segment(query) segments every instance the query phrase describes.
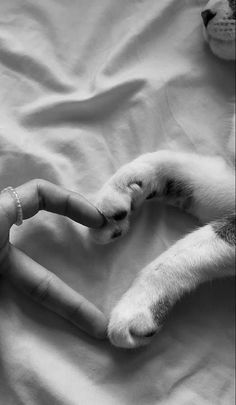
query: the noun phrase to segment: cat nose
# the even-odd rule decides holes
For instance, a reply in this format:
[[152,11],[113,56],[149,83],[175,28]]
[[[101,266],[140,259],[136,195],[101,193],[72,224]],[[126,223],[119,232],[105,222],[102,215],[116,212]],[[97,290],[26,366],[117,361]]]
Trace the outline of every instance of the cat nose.
[[201,13],[201,14],[205,27],[207,27],[210,21],[215,17],[216,13],[214,13],[209,9],[205,10]]

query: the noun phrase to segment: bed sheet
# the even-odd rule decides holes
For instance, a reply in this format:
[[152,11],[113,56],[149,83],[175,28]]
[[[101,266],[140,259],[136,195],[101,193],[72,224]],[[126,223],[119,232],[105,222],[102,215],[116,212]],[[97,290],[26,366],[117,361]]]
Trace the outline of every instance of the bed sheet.
[[[196,151],[200,153],[223,154],[227,138],[225,118],[229,112],[229,102],[233,95],[234,70],[232,64],[219,60],[211,54],[203,40],[200,13],[205,1],[189,0],[46,0],[0,0],[0,188],[19,185],[33,178],[43,178],[91,197],[120,166],[143,153],[162,149]],[[113,348],[109,343],[92,339],[64,320],[33,302],[1,278],[0,290],[0,404],[7,405],[139,405],[149,404],[172,405],[230,405],[234,403],[234,285],[231,279],[204,285],[176,305],[161,332],[149,347],[131,351]],[[83,294],[107,314],[141,269],[183,235],[197,226],[193,219],[177,210],[149,201],[134,217],[131,231],[125,238],[109,246],[95,246],[88,238],[86,228],[56,215],[41,213],[10,234],[14,244],[60,277],[76,290]]]

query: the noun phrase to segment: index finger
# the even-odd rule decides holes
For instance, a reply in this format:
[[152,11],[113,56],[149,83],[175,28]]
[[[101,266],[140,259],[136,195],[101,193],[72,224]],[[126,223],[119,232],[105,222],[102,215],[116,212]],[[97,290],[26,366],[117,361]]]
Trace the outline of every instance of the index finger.
[[5,268],[4,276],[8,278],[13,283],[25,293],[33,299],[71,322],[90,335],[99,339],[106,338],[107,321],[104,314],[94,305],[66,284],[58,277],[33,260],[22,252],[13,246],[10,246],[10,250],[7,265]]
[[[78,193],[69,191],[61,187],[42,179],[34,179],[16,188],[16,191],[19,197],[22,206],[23,216],[24,219],[30,218],[36,214],[41,210],[43,210],[66,216],[75,221],[91,228],[98,228],[102,226],[104,222],[104,217],[87,199]],[[12,197],[5,192],[1,197],[1,205],[7,214],[11,226],[15,223],[17,214],[15,204]]]

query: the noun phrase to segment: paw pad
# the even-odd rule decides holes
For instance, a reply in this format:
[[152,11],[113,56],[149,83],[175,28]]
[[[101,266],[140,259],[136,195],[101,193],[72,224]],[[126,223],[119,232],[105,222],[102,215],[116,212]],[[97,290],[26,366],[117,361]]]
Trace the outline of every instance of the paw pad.
[[121,211],[114,215],[112,218],[117,221],[120,221],[127,217],[128,213],[128,212],[124,210],[122,211]]
[[122,231],[118,230],[119,231],[116,231],[113,233],[111,238],[114,239],[120,237],[122,235]]
[[137,181],[136,183],[141,189],[143,186],[143,182],[141,181]]
[[146,198],[146,200],[152,199],[152,198],[156,197],[157,193],[158,192],[154,191],[150,193]]

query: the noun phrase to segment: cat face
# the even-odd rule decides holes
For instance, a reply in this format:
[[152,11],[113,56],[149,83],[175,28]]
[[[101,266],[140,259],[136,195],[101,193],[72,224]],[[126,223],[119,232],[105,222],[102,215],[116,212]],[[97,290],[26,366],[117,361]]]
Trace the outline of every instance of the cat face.
[[202,16],[204,27],[204,31],[205,37],[213,53],[219,57],[224,59],[231,60],[235,60],[235,40],[236,6],[236,0],[209,0],[205,8],[202,12]]

